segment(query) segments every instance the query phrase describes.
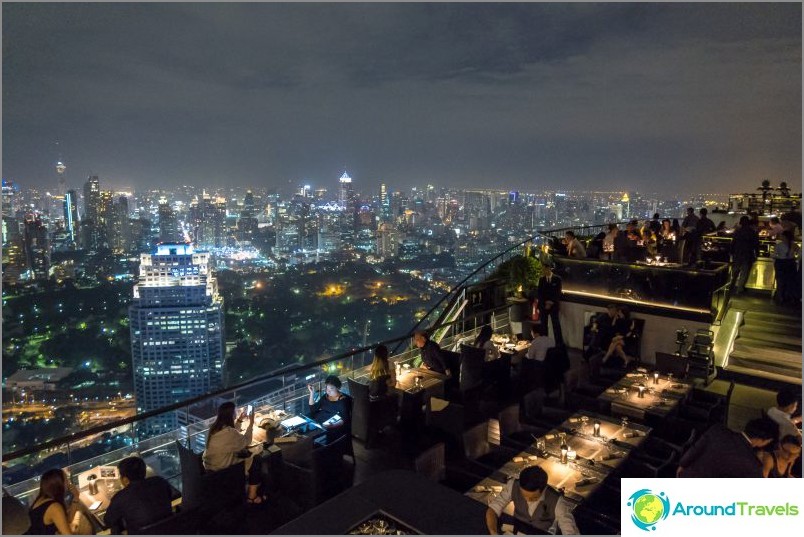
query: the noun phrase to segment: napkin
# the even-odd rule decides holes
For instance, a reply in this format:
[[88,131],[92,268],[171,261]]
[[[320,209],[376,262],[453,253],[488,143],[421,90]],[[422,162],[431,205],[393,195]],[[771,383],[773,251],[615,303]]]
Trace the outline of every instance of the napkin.
[[590,485],[598,483],[598,479],[593,477],[588,477],[590,478],[584,478],[576,482],[575,486],[576,488]]
[[430,401],[431,409],[432,411],[436,412],[444,410],[449,404],[449,401],[445,400],[435,397],[431,397]]

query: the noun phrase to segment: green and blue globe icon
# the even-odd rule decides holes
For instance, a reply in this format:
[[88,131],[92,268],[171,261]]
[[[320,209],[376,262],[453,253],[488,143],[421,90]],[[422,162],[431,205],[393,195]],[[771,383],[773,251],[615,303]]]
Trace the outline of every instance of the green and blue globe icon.
[[670,503],[667,495],[663,492],[655,493],[648,489],[641,489],[630,496],[627,504],[631,509],[631,518],[633,523],[639,528],[645,531],[655,530],[656,524],[668,517],[670,509]]

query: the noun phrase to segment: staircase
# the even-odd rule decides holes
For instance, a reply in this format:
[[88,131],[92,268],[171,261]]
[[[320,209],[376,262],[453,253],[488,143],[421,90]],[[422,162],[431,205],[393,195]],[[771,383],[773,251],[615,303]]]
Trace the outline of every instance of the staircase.
[[781,384],[791,384],[802,386],[802,318],[794,312],[787,312],[782,310],[762,311],[767,308],[744,310],[743,320],[724,369],[726,376],[751,384],[761,386],[777,386]]

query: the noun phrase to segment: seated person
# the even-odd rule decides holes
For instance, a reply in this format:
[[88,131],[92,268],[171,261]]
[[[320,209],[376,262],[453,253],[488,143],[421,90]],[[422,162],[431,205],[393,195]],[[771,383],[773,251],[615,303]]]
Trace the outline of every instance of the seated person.
[[767,410],[767,416],[776,422],[779,426],[780,432],[780,436],[793,435],[801,437],[802,434],[800,428],[802,421],[801,415],[793,417],[798,407],[798,394],[790,390],[783,390],[777,393],[777,405]]
[[163,477],[155,476],[146,478],[146,465],[141,458],[133,456],[123,459],[118,465],[120,480],[124,488],[112,497],[104,518],[104,522],[111,530],[113,534],[120,534],[125,530],[131,535],[140,534],[143,527],[167,518],[172,515],[172,507],[171,503],[172,493],[170,485]]
[[415,346],[421,350],[422,366],[428,369],[441,374],[448,375],[449,371],[438,344],[430,340],[427,332],[423,331],[418,331],[414,333],[413,340]]
[[555,347],[555,342],[552,337],[547,335],[547,326],[544,324],[533,324],[531,327],[531,333],[533,338],[526,354],[526,359],[541,363],[543,363],[546,357],[548,349]]
[[484,325],[481,329],[477,337],[474,342],[474,347],[485,349],[486,353],[485,359],[488,361],[496,359],[500,357],[500,352],[496,345],[491,340],[493,333],[492,329],[490,325]]
[[617,320],[617,306],[613,304],[609,304],[604,312],[594,315],[590,320],[591,325],[586,343],[587,346],[583,356],[587,360],[598,353],[604,353],[608,348],[615,333],[615,324]]
[[[30,526],[27,534],[34,535],[74,535],[79,526],[73,520],[72,524],[68,519],[69,503],[78,499],[80,493],[67,477],[64,471],[60,469],[52,469],[43,473],[40,479],[39,492],[29,510]],[[70,501],[66,499],[68,490],[71,496]]]
[[769,451],[761,451],[760,454],[763,466],[763,477],[769,478],[801,477],[793,474],[795,464],[801,456],[802,446],[801,435],[785,435],[779,442],[775,450]]
[[635,323],[630,317],[630,312],[626,306],[617,306],[617,316],[613,325],[614,334],[610,341],[609,346],[602,359],[602,364],[606,364],[610,360],[618,362],[617,366],[628,368],[629,364],[636,361],[636,359],[627,355],[625,351],[626,346],[635,335]]
[[[254,412],[247,417],[244,410],[235,421],[236,408],[234,402],[226,402],[219,406],[217,417],[208,433],[206,447],[202,457],[204,468],[210,471],[222,470],[240,462],[245,461],[248,480],[248,503],[260,504],[266,499],[258,494],[261,479],[259,464],[255,464],[253,455],[248,449],[252,442],[252,437],[254,422]],[[239,432],[240,424],[248,417],[249,422],[244,435]]]
[[500,495],[492,500],[486,512],[486,523],[490,535],[499,534],[499,519],[510,502],[514,503],[514,515],[515,519],[544,532],[555,534],[556,529],[560,529],[563,535],[580,535],[572,511],[572,505],[557,491],[547,485],[548,479],[547,473],[540,466],[530,466],[523,469],[518,478],[509,480]]
[[396,382],[394,369],[388,364],[388,348],[384,345],[380,345],[375,348],[373,361],[370,367],[368,388],[370,401],[376,401],[381,400],[387,396],[388,389],[394,387]]
[[341,380],[334,374],[325,378],[325,393],[319,397],[317,401],[314,400],[315,393],[312,385],[308,384],[309,398],[308,402],[311,409],[312,418],[327,429],[327,441],[331,442],[346,434],[351,434],[351,416],[352,402],[351,398],[340,391],[342,384]]
[[587,255],[586,250],[582,243],[577,238],[573,231],[566,231],[565,236],[564,243],[567,247],[567,256],[574,258],[585,258]]

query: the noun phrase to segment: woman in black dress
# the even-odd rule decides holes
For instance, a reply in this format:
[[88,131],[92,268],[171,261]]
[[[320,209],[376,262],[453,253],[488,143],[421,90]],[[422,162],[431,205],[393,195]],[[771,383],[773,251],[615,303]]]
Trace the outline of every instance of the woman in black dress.
[[59,469],[53,469],[45,472],[40,479],[40,490],[29,511],[30,527],[27,534],[38,535],[53,535],[58,534],[71,536],[74,532],[67,518],[66,492],[69,490],[74,500],[78,498],[79,492],[73,484],[69,482],[63,470]]
[[334,374],[325,379],[325,392],[316,402],[314,388],[308,384],[309,402],[313,419],[322,424],[328,431],[328,442],[332,442],[344,435],[351,433],[351,414],[352,402],[351,398],[340,391],[342,384],[341,380]]

